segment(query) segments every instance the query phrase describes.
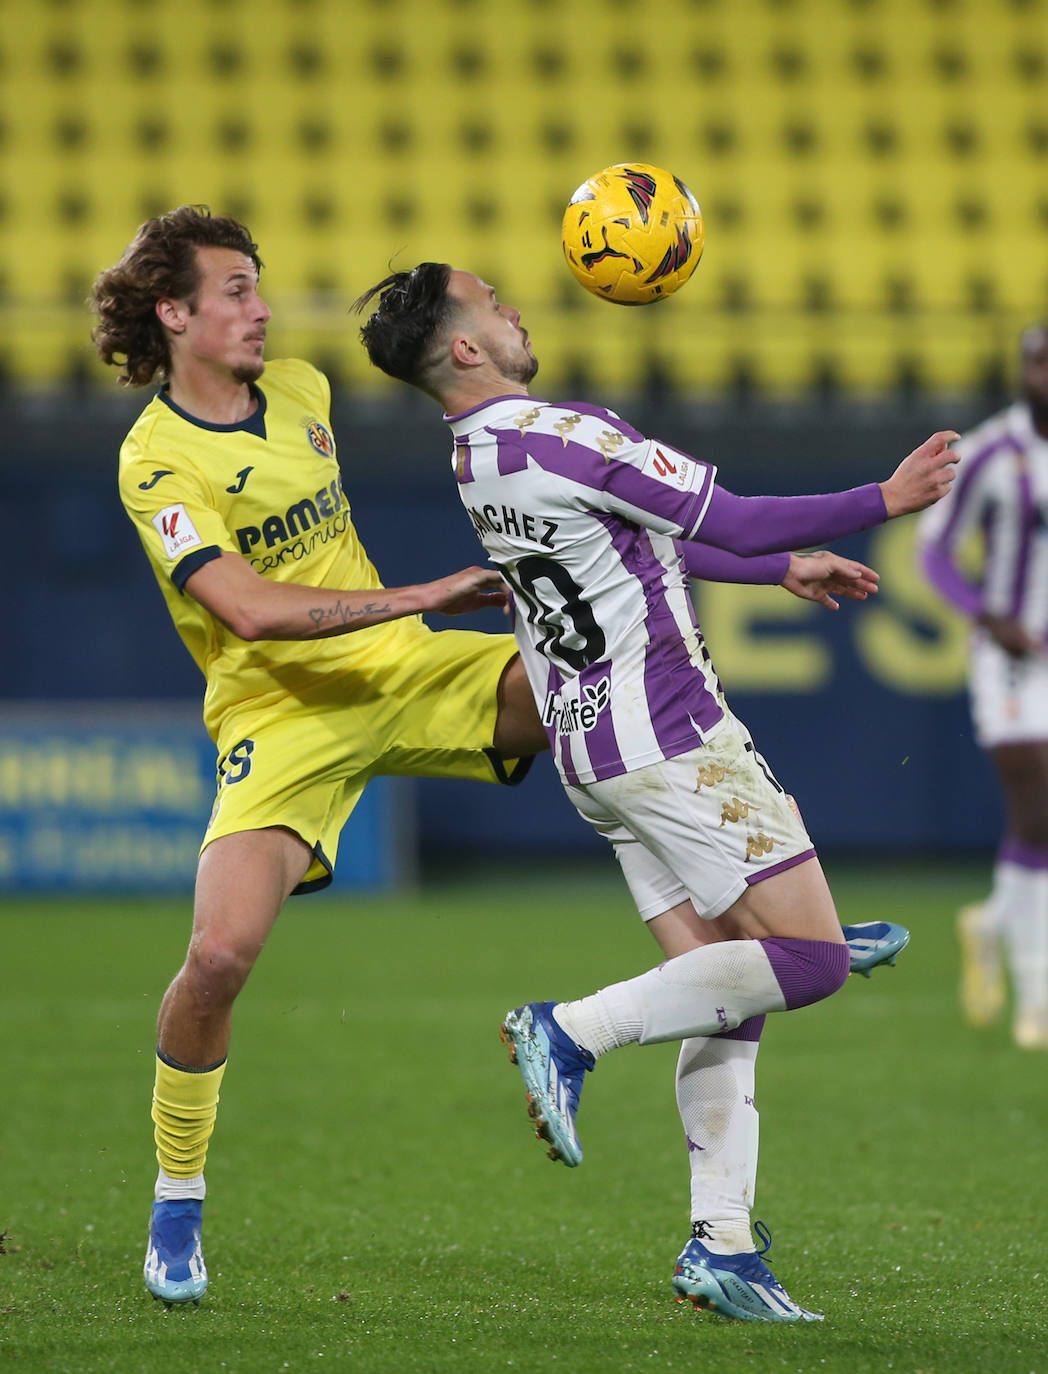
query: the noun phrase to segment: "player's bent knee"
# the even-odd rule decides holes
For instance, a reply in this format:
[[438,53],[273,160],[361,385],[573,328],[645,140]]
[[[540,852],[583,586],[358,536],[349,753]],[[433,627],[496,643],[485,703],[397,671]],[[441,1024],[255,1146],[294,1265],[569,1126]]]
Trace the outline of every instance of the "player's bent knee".
[[196,1000],[204,1007],[231,1004],[245,983],[255,962],[255,955],[235,947],[219,943],[208,942],[193,945],[188,954],[183,972],[184,979]]
[[771,937],[761,942],[780,986],[788,1009],[795,1009],[813,1004],[833,994],[847,981],[850,967],[850,953],[847,944],[828,941]]

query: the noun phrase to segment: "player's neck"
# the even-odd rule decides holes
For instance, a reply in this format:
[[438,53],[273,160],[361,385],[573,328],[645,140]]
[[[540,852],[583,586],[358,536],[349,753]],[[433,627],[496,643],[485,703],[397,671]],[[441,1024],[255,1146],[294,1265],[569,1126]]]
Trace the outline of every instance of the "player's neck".
[[439,397],[446,415],[459,415],[476,408],[488,402],[507,396],[525,396],[530,394],[527,384],[502,377],[481,379],[471,378],[464,384],[459,385]]
[[171,400],[182,410],[196,419],[212,424],[230,425],[237,424],[250,417],[258,407],[257,394],[248,382],[236,380],[229,372],[219,372],[209,368],[177,365],[173,368],[167,389]]

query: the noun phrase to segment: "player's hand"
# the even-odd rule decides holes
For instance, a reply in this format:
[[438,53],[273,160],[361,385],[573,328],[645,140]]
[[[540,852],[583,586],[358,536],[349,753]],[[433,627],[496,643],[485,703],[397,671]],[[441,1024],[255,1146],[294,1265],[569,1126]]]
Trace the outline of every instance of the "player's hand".
[[942,431],[934,434],[906,457],[887,481],[880,484],[888,518],[920,511],[933,504],[946,494],[955,476],[954,467],[960,458],[947,446],[961,437],[955,431]]
[[832,610],[840,609],[835,596],[861,601],[878,591],[879,574],[860,563],[827,551],[818,551],[804,554],[790,554],[790,563],[781,585],[799,598],[814,601]]
[[501,574],[496,569],[472,567],[424,585],[425,601],[422,611],[437,611],[447,615],[462,615],[493,607],[502,608],[506,605],[508,593]]
[[1039,651],[1043,647],[1025,629],[1018,620],[1011,617],[1001,616],[984,613],[978,617],[978,622],[1004,651],[1012,657],[1021,659]]

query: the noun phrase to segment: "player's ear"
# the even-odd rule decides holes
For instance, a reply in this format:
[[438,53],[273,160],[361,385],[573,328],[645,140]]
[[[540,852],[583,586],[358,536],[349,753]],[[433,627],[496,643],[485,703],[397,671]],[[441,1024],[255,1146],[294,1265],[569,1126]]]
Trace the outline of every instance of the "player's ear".
[[176,334],[181,334],[186,329],[186,318],[189,313],[188,306],[183,302],[169,298],[164,298],[157,302],[155,308],[156,313],[162,324]]
[[460,366],[469,367],[477,366],[484,361],[483,354],[468,334],[457,333],[452,335],[450,342],[450,354],[454,362]]

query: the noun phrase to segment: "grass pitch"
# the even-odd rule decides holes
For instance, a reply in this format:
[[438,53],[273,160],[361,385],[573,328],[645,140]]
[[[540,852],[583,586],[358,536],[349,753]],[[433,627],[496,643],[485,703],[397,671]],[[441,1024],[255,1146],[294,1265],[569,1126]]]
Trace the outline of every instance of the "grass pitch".
[[850,983],[828,1003],[768,1021],[757,1074],[763,1134],[756,1214],[776,1232],[770,1259],[794,1298],[827,1314],[818,1326],[733,1324],[673,1302],[668,1278],[688,1231],[686,1156],[673,1101],[674,1047],[633,1048],[604,1060],[586,1088],[579,1123],[587,1159],[578,1171],[551,1164],[530,1132],[518,1077],[497,1037],[501,1013],[523,999],[575,996],[650,965],[655,954],[610,863],[593,873],[511,869],[478,882],[431,881],[411,896],[352,902],[302,898],[288,906],[240,1002],[209,1173],[205,1244],[212,1285],[202,1307],[167,1311],[146,1296],[140,1275],[154,1167],[149,1116],[155,1007],[185,948],[188,903],[8,902],[0,918],[3,978],[0,1159],[0,1369],[119,1374],[344,1369],[369,1374],[516,1369],[596,1374],[659,1370],[773,1371],[1048,1374],[1048,1243],[1045,1239],[1048,1058],[1012,1048],[1005,1028],[977,1034],[960,1024],[952,912],[984,891],[986,869],[828,866],[843,920],[897,918],[914,932],[899,966]]

